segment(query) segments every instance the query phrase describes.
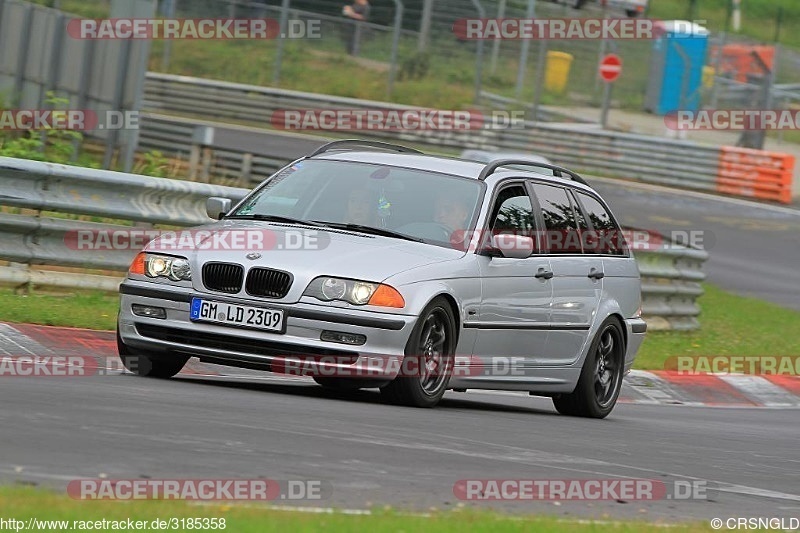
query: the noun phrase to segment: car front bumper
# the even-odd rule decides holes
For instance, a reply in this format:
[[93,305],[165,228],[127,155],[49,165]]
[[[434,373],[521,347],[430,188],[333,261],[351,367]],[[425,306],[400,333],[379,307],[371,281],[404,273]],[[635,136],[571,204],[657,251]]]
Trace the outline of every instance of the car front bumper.
[[[302,302],[290,304],[254,299],[196,292],[191,289],[126,279],[120,288],[121,298],[118,329],[121,340],[135,353],[137,349],[151,353],[158,353],[165,357],[190,355],[212,363],[268,370],[285,374],[348,377],[392,380],[398,373],[408,339],[417,320],[417,316],[338,308]],[[209,300],[284,310],[285,316],[285,333],[279,333],[194,321],[189,318],[192,297],[199,297]],[[366,342],[359,346],[320,340],[323,330],[366,336]],[[132,304],[160,307],[166,309],[166,319],[133,315]]]

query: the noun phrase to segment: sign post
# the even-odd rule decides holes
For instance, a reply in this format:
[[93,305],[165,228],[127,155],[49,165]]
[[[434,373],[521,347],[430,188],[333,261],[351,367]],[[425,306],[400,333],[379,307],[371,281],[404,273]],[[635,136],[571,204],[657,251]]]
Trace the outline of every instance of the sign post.
[[605,83],[601,117],[601,125],[604,130],[607,126],[608,113],[610,105],[613,82],[618,78],[622,71],[622,60],[617,54],[608,54],[602,60],[599,67],[599,74],[601,78]]

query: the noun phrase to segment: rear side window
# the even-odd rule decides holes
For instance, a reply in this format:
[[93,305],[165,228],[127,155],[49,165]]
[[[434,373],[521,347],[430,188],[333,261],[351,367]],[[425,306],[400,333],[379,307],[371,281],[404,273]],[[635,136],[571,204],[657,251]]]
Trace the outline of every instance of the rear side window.
[[542,212],[545,225],[543,244],[550,254],[582,254],[581,242],[572,202],[566,190],[560,187],[534,183],[533,188]]
[[587,252],[616,255],[627,255],[627,250],[623,235],[620,229],[614,221],[610,213],[602,203],[592,196],[576,191],[579,200],[590,222],[592,231],[585,237]]

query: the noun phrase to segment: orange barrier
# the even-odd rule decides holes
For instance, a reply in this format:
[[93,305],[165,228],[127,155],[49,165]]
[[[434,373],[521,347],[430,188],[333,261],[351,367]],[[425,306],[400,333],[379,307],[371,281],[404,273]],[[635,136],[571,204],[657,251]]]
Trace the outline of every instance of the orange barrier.
[[744,148],[730,147],[721,147],[716,184],[716,192],[784,203],[791,203],[791,192],[795,157],[791,155]]
[[[762,77],[766,74],[753,56],[754,52],[764,62],[767,68],[772,69],[775,56],[775,47],[763,45],[750,45],[728,44],[723,47],[713,46],[710,51],[708,65],[717,66],[717,74],[741,82],[749,82],[751,77]],[[718,53],[722,56],[717,58]]]

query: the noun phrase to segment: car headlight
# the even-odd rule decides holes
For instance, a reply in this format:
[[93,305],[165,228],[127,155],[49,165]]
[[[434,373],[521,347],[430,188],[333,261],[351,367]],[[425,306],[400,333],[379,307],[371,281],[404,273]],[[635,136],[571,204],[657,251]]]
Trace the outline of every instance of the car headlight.
[[133,260],[129,273],[143,275],[153,278],[164,277],[174,281],[191,280],[191,268],[188,260],[182,257],[178,257],[142,252]]
[[311,282],[304,292],[304,296],[311,296],[323,301],[331,301],[335,300],[344,301],[354,305],[375,305],[379,306],[401,308],[405,306],[405,302],[401,294],[394,288],[384,284],[348,279],[329,277],[318,277]]

